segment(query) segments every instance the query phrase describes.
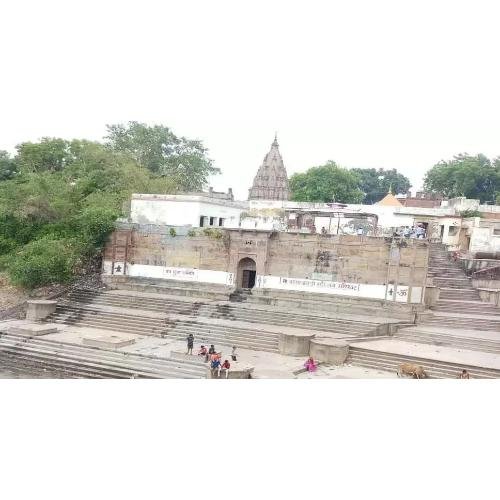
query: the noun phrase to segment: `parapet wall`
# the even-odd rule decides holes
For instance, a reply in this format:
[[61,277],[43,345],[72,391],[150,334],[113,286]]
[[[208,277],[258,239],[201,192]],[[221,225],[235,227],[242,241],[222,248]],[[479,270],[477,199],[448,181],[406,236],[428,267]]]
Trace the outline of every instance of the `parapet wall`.
[[236,286],[240,283],[241,261],[254,262],[256,275],[255,288],[304,291],[390,300],[401,302],[421,303],[427,275],[428,247],[427,241],[344,235],[327,235],[241,230],[212,229],[207,231],[197,230],[195,234],[180,236],[172,234],[166,227],[165,232],[148,232],[135,229],[114,231],[106,246],[103,270],[105,274],[169,279],[221,284]]

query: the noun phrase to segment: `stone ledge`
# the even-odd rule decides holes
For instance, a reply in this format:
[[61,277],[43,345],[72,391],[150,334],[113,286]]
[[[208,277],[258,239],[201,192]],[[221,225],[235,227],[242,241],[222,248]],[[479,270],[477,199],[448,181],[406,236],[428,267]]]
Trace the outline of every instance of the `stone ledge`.
[[337,365],[342,365],[347,358],[349,350],[349,346],[347,342],[340,340],[325,338],[317,338],[310,341],[310,354],[316,361]]
[[125,336],[111,335],[105,335],[107,336],[93,337],[82,338],[82,344],[93,347],[100,347],[108,349],[116,349],[130,345],[135,343],[136,339],[132,337]]
[[310,345],[311,340],[315,337],[315,334],[294,332],[295,333],[280,333],[279,342],[279,350],[280,354],[294,356],[305,356],[309,355]]
[[56,333],[58,330],[57,326],[52,324],[44,324],[34,323],[30,324],[26,323],[15,326],[11,326],[8,330],[8,333],[11,334],[21,335],[30,337],[35,336],[48,335],[46,334]]
[[[228,379],[248,379],[252,378],[254,367],[248,364],[237,362],[231,362],[231,367],[229,371]],[[207,367],[206,378],[209,379],[219,379],[218,374],[212,374],[210,367]],[[222,369],[220,379],[220,380],[225,380],[226,374]]]

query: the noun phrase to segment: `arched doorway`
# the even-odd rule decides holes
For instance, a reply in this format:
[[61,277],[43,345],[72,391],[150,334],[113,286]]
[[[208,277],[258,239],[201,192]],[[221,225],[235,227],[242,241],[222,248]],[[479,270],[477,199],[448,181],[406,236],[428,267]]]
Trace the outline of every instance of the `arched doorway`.
[[254,287],[255,283],[256,275],[256,262],[252,259],[247,257],[240,260],[238,264],[237,279],[237,284],[238,288],[250,289]]

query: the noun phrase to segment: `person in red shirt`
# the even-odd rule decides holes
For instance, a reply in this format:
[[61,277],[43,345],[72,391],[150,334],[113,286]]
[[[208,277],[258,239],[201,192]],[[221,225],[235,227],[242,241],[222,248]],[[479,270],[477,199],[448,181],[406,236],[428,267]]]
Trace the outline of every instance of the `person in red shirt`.
[[[228,360],[226,359],[222,365],[221,368],[224,372],[225,370],[225,377],[227,380],[228,376],[230,367],[230,364]],[[220,376],[220,371],[219,373],[219,378]]]

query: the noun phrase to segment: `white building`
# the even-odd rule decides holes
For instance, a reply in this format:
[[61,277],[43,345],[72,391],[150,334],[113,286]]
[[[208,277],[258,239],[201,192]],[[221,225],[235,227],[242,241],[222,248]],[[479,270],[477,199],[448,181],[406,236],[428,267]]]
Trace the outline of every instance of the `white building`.
[[131,199],[129,221],[133,223],[146,224],[153,224],[173,226],[210,227],[238,228],[240,224],[240,215],[246,209],[247,203],[234,201],[231,193],[217,193],[211,190],[207,193],[200,193],[173,195],[133,194]]

